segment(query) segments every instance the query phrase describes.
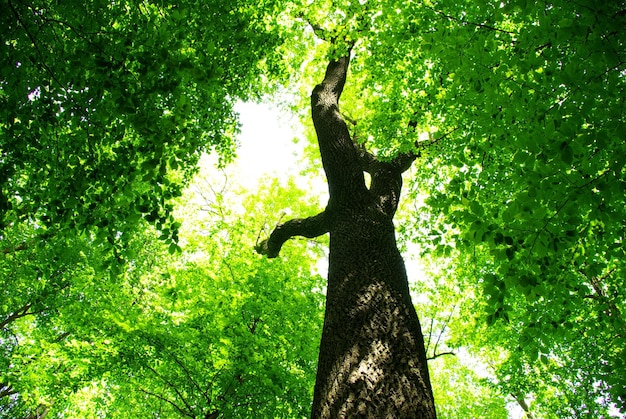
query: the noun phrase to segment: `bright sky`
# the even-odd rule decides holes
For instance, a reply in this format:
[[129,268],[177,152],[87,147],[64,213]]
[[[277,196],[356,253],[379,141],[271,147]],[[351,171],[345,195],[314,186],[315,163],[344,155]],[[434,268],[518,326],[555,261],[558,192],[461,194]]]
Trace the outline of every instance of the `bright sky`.
[[235,164],[242,173],[242,183],[254,182],[262,176],[273,175],[281,178],[287,174],[297,174],[301,153],[300,147],[294,143],[294,138],[301,137],[297,119],[284,111],[267,104],[243,103],[238,103],[234,110],[239,113],[242,126],[241,133],[238,138],[241,144]]

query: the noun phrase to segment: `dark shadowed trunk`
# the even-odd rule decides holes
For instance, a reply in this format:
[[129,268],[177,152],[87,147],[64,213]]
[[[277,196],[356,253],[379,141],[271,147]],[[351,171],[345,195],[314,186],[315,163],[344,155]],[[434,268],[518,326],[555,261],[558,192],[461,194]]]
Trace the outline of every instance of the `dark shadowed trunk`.
[[[346,79],[349,57],[345,56],[329,64],[323,82],[315,87],[311,96],[312,115],[318,139],[322,159],[329,186],[329,204],[323,213],[306,219],[295,219],[278,226],[271,236],[256,249],[270,257],[277,256],[283,243],[294,235],[313,237],[330,232],[330,259],[325,318],[320,350],[312,413],[313,418],[436,418],[421,328],[411,300],[404,263],[396,245],[393,217],[397,208],[402,182],[401,175],[415,159],[415,155],[402,155],[389,162],[380,162],[363,148],[353,143],[346,125],[339,112],[338,104]],[[368,190],[364,180],[364,172],[370,173],[372,180]]]

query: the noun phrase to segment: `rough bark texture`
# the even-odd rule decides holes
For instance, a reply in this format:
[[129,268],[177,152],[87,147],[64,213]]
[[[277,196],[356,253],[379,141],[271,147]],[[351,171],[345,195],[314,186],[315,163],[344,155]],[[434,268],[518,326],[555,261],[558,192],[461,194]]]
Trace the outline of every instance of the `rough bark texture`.
[[[256,247],[258,251],[271,257],[277,256],[283,243],[295,234],[310,237],[330,232],[330,259],[325,318],[320,350],[312,413],[312,418],[436,418],[420,324],[410,297],[404,262],[397,248],[393,222],[402,184],[401,175],[415,159],[415,155],[403,155],[390,162],[380,162],[364,149],[354,144],[344,121],[339,112],[338,103],[346,78],[350,58],[346,56],[329,64],[323,82],[315,87],[311,96],[312,115],[317,135],[324,168],[328,181],[330,198],[326,210],[313,218],[292,220],[277,227],[268,239]],[[369,190],[364,181],[363,171],[371,173],[372,181]]]

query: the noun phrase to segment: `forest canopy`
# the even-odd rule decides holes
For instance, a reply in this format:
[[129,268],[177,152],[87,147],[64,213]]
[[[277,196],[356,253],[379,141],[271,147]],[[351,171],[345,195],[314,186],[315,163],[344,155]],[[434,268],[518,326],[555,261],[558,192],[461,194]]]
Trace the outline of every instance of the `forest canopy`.
[[[329,62],[350,52],[351,62],[340,109],[353,139],[383,162],[407,153],[418,157],[404,176],[405,189],[395,222],[401,249],[427,271],[413,283],[417,311],[421,318],[439,417],[507,417],[506,402],[534,418],[625,416],[626,412],[626,268],[625,264],[626,164],[626,4],[622,1],[427,1],[416,3],[390,0],[334,1],[118,1],[68,2],[3,0],[0,53],[0,417],[252,417],[301,417],[309,414],[323,314],[325,282],[317,273],[326,239],[290,241],[273,261],[253,253],[262,232],[280,223],[284,212],[311,216],[320,210],[318,196],[310,196],[291,179],[267,180],[247,192],[224,186],[218,172],[236,157],[238,117],[232,106],[239,101],[280,102],[299,115],[306,130],[306,173],[311,176],[320,170],[308,108],[308,96]],[[211,153],[219,163],[199,176],[200,156]],[[471,372],[467,359],[480,366]]]

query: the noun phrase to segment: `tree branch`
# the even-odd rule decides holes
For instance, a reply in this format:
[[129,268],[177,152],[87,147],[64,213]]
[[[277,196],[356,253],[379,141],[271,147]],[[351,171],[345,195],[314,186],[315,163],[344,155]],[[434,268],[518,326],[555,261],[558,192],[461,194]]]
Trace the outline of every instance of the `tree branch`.
[[344,119],[339,111],[339,100],[346,81],[350,58],[349,53],[336,60],[332,60],[328,65],[323,81],[314,88],[311,95],[311,107],[312,117],[317,136],[321,156],[328,183],[330,197],[329,202],[330,208],[350,202],[363,199],[367,193],[362,167],[358,153]]
[[314,238],[329,232],[328,218],[325,210],[317,215],[303,219],[293,219],[277,226],[268,238],[255,246],[256,252],[263,255],[267,255],[268,259],[277,257],[283,244],[292,237],[296,236],[300,236],[308,238]]
[[188,412],[179,406],[174,402],[170,400],[165,397],[144,389],[142,388],[138,388],[139,391],[149,396],[151,396],[169,404],[170,405],[183,416],[195,419],[196,416],[191,412]]
[[517,33],[498,28],[484,23],[480,23],[464,20],[454,16],[449,15],[439,10],[438,10],[431,6],[424,6],[432,11],[437,14],[449,20],[455,21],[463,25],[470,25],[480,29],[484,29],[514,35]]
[[[339,58],[339,59],[331,61],[328,65],[323,81],[314,88],[312,96],[319,100],[313,100],[313,106],[322,104],[330,106],[334,105],[337,106],[347,79],[347,73],[350,60],[349,52],[348,55]],[[321,99],[325,102],[321,104],[319,99]],[[338,109],[334,109],[338,112]]]
[[454,303],[454,304],[448,315],[448,316],[440,331],[436,341],[433,349],[433,353],[437,353],[437,348],[446,329],[448,324],[450,324],[450,322],[454,312],[455,312],[458,301]]
[[431,356],[426,358],[428,359],[426,360],[433,360],[437,358],[445,355],[449,355],[456,356],[456,353],[452,351],[444,351],[446,352],[435,353]]
[[25,241],[15,246],[4,248],[0,250],[1,254],[6,255],[11,253],[15,253],[19,251],[27,250],[29,248]]
[[518,404],[523,410],[525,413],[527,418],[530,419],[534,419],[534,418],[527,403],[525,401],[523,397],[523,396],[518,393],[510,393],[511,395]]
[[375,155],[374,155],[367,150],[364,144],[359,143],[356,141],[354,141],[354,145],[357,152],[358,157],[362,167],[363,171],[373,175],[376,170],[378,166],[379,162]]
[[[145,367],[152,372],[167,385],[170,389],[174,391],[184,405],[188,410],[189,413],[187,415],[195,418],[195,415],[193,413],[194,409],[186,399],[181,391],[178,386],[170,381],[156,370],[146,363]],[[159,397],[160,399],[167,401],[171,404],[179,409],[183,413],[185,412],[172,402],[163,398]],[[156,394],[151,394],[153,395],[158,397]]]
[[10,384],[0,383],[0,399],[6,397],[13,395],[18,393],[18,391],[13,388]]
[[311,17],[307,16],[302,10],[295,17],[301,19],[308,24],[317,38],[323,41],[327,42],[336,47],[341,46],[345,47],[349,50],[355,45],[356,40],[350,38],[346,32],[337,29],[341,28],[345,28],[348,22],[344,19],[344,23],[333,29],[323,27],[320,23],[313,21]]
[[[447,137],[451,134],[459,129],[459,127],[455,127],[448,131],[442,135],[436,138],[431,138],[427,141],[416,141],[414,144],[416,151],[409,152],[400,154],[395,157],[391,162],[396,167],[403,172],[409,169],[412,164],[416,159],[420,157],[421,153],[420,149],[426,148],[436,144],[440,141]],[[410,122],[410,126],[415,127]]]
[[50,410],[50,406],[48,406],[42,403],[40,403],[35,409],[34,411],[29,412],[25,418],[26,419],[43,419],[46,417]]
[[[208,405],[211,405],[212,401],[211,397],[208,392],[209,391],[203,389],[193,375],[187,366],[176,356],[174,352],[169,349],[157,338],[153,338],[150,336],[146,335],[145,339],[156,347],[160,348],[160,350],[166,353],[183,371],[187,377],[187,380],[203,395],[206,400]],[[160,376],[161,375],[148,365],[146,366],[156,374]],[[173,385],[166,381],[168,384]],[[187,404],[183,399],[183,403],[184,401],[187,406]]]
[[0,323],[0,329],[4,329],[6,326],[20,318],[30,315],[35,313],[28,312],[32,306],[32,303],[30,302],[25,304],[11,314]]

